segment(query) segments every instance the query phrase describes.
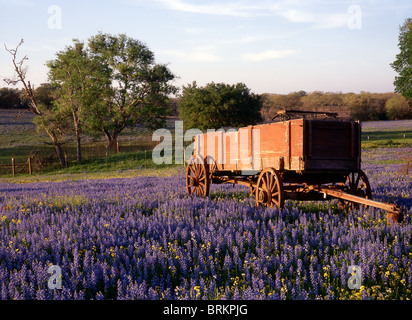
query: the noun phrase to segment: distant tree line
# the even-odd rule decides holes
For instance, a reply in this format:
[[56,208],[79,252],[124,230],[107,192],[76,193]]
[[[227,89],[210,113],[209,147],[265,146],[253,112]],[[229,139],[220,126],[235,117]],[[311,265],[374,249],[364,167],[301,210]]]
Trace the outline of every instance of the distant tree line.
[[[0,90],[0,109],[29,109],[29,101],[26,96],[24,89],[20,89],[7,87],[2,87]],[[43,83],[33,90],[36,97],[38,101],[50,106],[51,106],[53,99],[54,99],[52,93],[53,89],[50,83]]]
[[20,89],[4,87],[0,89],[0,108],[5,109],[23,109],[28,108],[28,106],[24,98],[24,91]]
[[367,121],[378,120],[389,120],[412,119],[412,107],[402,95],[395,93],[377,93],[363,92],[357,93],[326,92],[316,91],[309,93],[302,91],[285,94],[262,94],[262,115],[265,120],[269,120],[275,116],[277,111],[283,109],[292,109],[318,111],[329,111],[338,112],[340,116],[345,116],[353,118],[355,120]]
[[[412,119],[412,108],[404,97],[397,93],[372,93],[368,92],[354,93],[328,92],[316,91],[309,93],[302,91],[298,91],[287,94],[277,94],[265,93],[259,96],[261,108],[257,107],[256,94],[252,109],[248,103],[242,106],[243,110],[248,110],[248,106],[254,112],[259,109],[263,120],[268,121],[281,109],[294,109],[318,111],[330,111],[337,112],[341,115],[350,117],[356,120],[366,121],[381,120],[391,120]],[[192,114],[200,115],[189,108],[189,98],[194,99],[194,92],[206,96],[206,92],[231,89],[242,93],[242,89],[249,92],[245,85],[240,83],[233,86],[228,85],[211,83],[204,88],[200,88],[193,84],[183,88],[185,94],[168,99],[166,104],[167,114],[175,116],[181,116],[185,113]],[[29,102],[26,97],[23,89],[4,87],[0,89],[0,108],[15,109],[27,109]],[[49,83],[43,83],[33,90],[39,103],[52,107],[56,89]],[[214,111],[203,107],[205,115],[209,115]],[[258,116],[252,116],[255,122],[261,120]],[[228,117],[224,114],[222,118],[227,121]],[[224,104],[223,99],[216,103]],[[206,104],[212,105],[213,99]],[[206,103],[206,99],[198,100]],[[198,116],[196,122],[201,121]],[[232,96],[232,101],[237,101]],[[236,112],[232,110],[232,115]],[[216,104],[213,108],[217,108]]]

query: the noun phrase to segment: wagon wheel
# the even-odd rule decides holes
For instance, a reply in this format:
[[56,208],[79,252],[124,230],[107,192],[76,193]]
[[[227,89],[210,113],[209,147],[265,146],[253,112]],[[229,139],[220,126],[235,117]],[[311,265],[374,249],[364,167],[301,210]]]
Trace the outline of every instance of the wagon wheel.
[[[353,172],[347,175],[345,183],[341,183],[341,186],[343,186],[343,191],[353,195],[368,199],[372,199],[371,189],[368,178],[365,173],[361,169],[357,172]],[[354,209],[358,209],[360,205],[356,203],[339,199],[340,207],[344,210],[348,209],[350,210]]]
[[284,198],[283,182],[282,178],[279,173],[275,169],[271,168],[267,168],[262,171],[259,176],[256,187],[256,203],[258,207],[261,205],[267,207],[273,207],[274,204],[280,209],[282,209],[284,204],[285,196]]
[[203,158],[199,156],[192,156],[189,161],[187,166],[186,173],[186,188],[189,195],[194,194],[205,197],[209,195],[209,190],[210,180],[208,166],[209,165],[205,165]]

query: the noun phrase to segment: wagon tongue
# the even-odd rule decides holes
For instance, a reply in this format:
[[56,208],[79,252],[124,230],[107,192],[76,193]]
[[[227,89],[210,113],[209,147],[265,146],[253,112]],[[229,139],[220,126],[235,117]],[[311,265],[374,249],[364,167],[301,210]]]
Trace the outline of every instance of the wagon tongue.
[[387,218],[388,224],[390,224],[398,222],[398,223],[403,221],[404,217],[404,215],[402,211],[401,211],[399,207],[397,207],[398,211],[394,212],[388,212],[387,214]]
[[387,211],[387,223],[390,225],[396,222],[402,222],[404,217],[402,210],[397,206],[393,204],[379,202],[377,201],[365,198],[352,194],[344,192],[340,190],[322,187],[320,187],[317,191],[329,196],[339,199],[341,199],[356,203],[374,207],[382,209]]

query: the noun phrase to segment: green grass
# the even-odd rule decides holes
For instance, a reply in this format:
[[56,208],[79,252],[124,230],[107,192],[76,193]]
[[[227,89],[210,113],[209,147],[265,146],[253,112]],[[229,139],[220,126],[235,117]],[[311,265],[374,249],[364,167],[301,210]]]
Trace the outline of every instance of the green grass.
[[59,171],[44,173],[38,173],[31,175],[25,174],[21,174],[14,176],[10,175],[0,175],[0,183],[18,183],[49,182],[65,181],[69,180],[98,179],[123,178],[127,178],[143,176],[173,176],[177,174],[182,174],[184,169],[183,166],[171,165],[157,168],[147,168],[111,171],[88,172],[76,173],[67,173],[63,170]]
[[139,151],[137,152],[125,152],[115,153],[104,157],[90,158],[82,161],[81,163],[71,162],[69,167],[63,168],[56,164],[47,168],[41,172],[36,172],[31,175],[21,173],[14,176],[9,173],[0,176],[0,182],[16,181],[23,182],[31,182],[45,180],[49,181],[87,179],[123,177],[129,177],[147,175],[170,175],[184,170],[183,164],[179,165],[162,164],[158,165],[153,162],[151,151]]
[[412,147],[412,120],[404,120],[400,121],[378,121],[368,122],[362,123],[362,148],[368,149],[369,148],[399,148]]
[[127,170],[140,169],[167,167],[167,165],[156,165],[152,160],[152,151],[139,151],[137,152],[122,152],[113,154],[103,157],[95,158],[91,158],[84,160],[79,163],[73,161],[68,168],[55,168],[50,170],[50,172],[58,174],[59,173],[68,173],[101,172],[122,171]]
[[406,130],[404,131],[385,131],[363,132],[362,135],[362,148],[397,148],[412,147],[412,130]]

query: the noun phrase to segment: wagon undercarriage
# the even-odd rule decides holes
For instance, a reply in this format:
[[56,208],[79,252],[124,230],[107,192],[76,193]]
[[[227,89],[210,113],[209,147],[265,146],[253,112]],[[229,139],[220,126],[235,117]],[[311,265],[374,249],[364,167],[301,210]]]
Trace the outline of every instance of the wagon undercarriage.
[[239,172],[214,171],[210,165],[196,162],[194,157],[187,167],[186,183],[188,193],[208,197],[210,189],[210,184],[239,184],[249,187],[252,196],[254,196],[258,207],[276,207],[283,209],[285,200],[311,201],[325,201],[338,198],[341,209],[346,210],[357,209],[361,206],[370,206],[387,211],[387,219],[389,224],[403,221],[403,215],[399,207],[393,204],[379,202],[372,199],[370,184],[365,173],[361,170],[353,172],[310,172],[300,173],[284,171],[280,172],[272,168],[267,168],[258,174],[247,176],[243,175]]

